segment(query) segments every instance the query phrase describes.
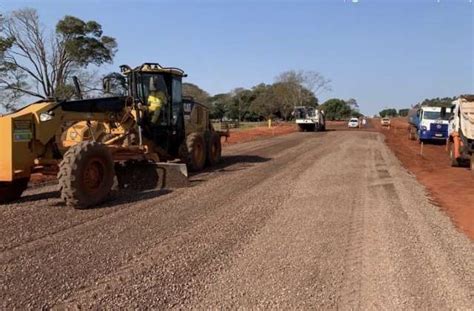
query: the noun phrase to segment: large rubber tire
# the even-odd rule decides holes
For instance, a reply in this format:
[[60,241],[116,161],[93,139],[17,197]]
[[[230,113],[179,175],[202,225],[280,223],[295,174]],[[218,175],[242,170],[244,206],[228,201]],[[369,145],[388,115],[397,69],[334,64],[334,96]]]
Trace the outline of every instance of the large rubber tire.
[[219,163],[221,159],[222,149],[220,136],[216,133],[211,133],[207,150],[207,163],[210,167]]
[[459,167],[460,165],[459,161],[454,157],[454,143],[451,141],[449,141],[448,144],[448,150],[450,161],[451,166],[454,167]]
[[23,178],[12,181],[13,182],[8,182],[0,183],[0,204],[6,204],[14,201],[20,198],[22,194],[27,187],[29,180],[29,178]]
[[298,126],[298,132],[304,132],[305,130],[303,126],[299,125]]
[[112,156],[110,152],[106,146],[100,143],[91,141],[86,141],[72,146],[65,154],[61,163],[60,162],[58,177],[61,195],[61,198],[65,201],[66,205],[71,206],[77,209],[83,209],[95,206],[103,202],[108,196],[113,185],[115,172],[114,171],[114,164]]
[[186,137],[186,142],[188,157],[187,163],[190,171],[199,171],[203,169],[205,165],[206,161],[206,148],[205,141],[202,135],[198,133],[192,133]]

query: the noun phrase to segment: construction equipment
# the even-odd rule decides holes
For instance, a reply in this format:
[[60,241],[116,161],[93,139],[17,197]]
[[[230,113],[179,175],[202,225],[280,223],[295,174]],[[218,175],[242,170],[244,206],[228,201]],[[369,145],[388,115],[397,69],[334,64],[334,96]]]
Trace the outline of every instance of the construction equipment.
[[470,162],[471,171],[474,173],[474,95],[462,95],[453,102],[453,115],[449,124],[449,136],[447,142],[447,146],[452,166],[459,166],[464,162]]
[[423,106],[410,110],[408,115],[409,129],[409,139],[413,140],[417,140],[421,143],[427,141],[446,140],[448,136],[448,127],[449,119],[451,116],[451,108],[444,107]]
[[325,116],[323,111],[316,109],[312,107],[300,106],[296,106],[293,113],[295,117],[298,128],[300,132],[307,131],[325,131]]
[[[41,100],[12,113],[0,117],[0,131],[2,139],[2,150],[0,154],[0,202],[10,202],[18,199],[26,188],[32,173],[37,172],[45,173],[57,171],[61,195],[66,204],[78,208],[86,208],[104,202],[115,181],[120,188],[144,189],[150,183],[163,187],[167,187],[187,181],[187,167],[193,171],[202,170],[204,166],[217,164],[221,158],[221,136],[229,134],[214,130],[209,119],[209,109],[190,98],[182,98],[182,78],[187,76],[183,70],[154,63],[146,63],[133,69],[125,65],[120,67],[122,76],[126,79],[128,90],[126,96],[121,96],[63,101]],[[108,94],[113,81],[106,77],[103,90]],[[160,96],[162,102],[152,107],[150,100]]]

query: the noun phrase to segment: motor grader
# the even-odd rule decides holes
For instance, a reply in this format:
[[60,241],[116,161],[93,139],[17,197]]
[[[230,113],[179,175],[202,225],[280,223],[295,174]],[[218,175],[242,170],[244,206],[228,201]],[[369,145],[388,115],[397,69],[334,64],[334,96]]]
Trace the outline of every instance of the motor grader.
[[[0,203],[16,201],[26,189],[32,173],[57,172],[61,197],[67,205],[77,208],[88,208],[103,202],[108,196],[114,184],[121,188],[132,187],[137,188],[151,181],[162,187],[177,170],[187,179],[187,167],[193,171],[202,170],[206,164],[213,165],[219,162],[221,157],[221,136],[226,134],[214,130],[209,119],[209,109],[190,98],[182,97],[182,79],[187,76],[180,68],[164,67],[157,63],[146,63],[133,69],[125,65],[121,66],[121,74],[127,85],[125,95],[61,101],[55,100],[40,100],[13,113],[0,116],[1,151],[0,156]],[[158,111],[151,112],[149,98],[157,89],[163,96],[163,101]],[[104,92],[110,93],[111,80],[104,79]]]

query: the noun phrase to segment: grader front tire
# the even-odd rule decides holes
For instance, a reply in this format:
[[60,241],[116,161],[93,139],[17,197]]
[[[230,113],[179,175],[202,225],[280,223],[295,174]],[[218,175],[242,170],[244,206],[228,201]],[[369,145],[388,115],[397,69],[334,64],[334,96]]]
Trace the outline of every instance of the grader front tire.
[[199,171],[203,169],[205,165],[206,161],[206,147],[204,139],[202,135],[198,133],[192,133],[187,137],[186,142],[187,149],[188,155],[188,159],[187,163],[191,171]]
[[112,187],[115,175],[113,158],[106,146],[98,142],[86,141],[72,146],[65,154],[59,168],[58,178],[60,187],[61,197],[67,205],[79,209],[83,209],[94,206],[103,202],[108,196]]

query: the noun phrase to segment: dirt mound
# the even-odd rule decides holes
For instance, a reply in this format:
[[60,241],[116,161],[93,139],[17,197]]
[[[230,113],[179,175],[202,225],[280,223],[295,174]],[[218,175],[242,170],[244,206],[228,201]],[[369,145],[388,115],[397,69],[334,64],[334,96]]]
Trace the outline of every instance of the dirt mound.
[[466,167],[457,168],[450,165],[449,158],[443,143],[437,144],[431,144],[427,143],[423,145],[423,155],[420,154],[421,148],[420,144],[416,141],[412,141],[408,139],[408,124],[405,118],[392,119],[392,125],[390,129],[386,128],[382,128],[377,120],[372,120],[373,126],[385,135],[387,144],[406,168],[416,175],[417,179],[425,186],[430,193],[435,203],[445,210],[459,229],[466,233],[470,238],[474,240],[474,174]]

